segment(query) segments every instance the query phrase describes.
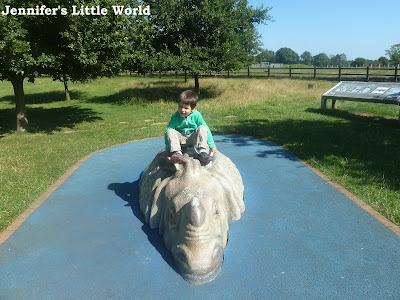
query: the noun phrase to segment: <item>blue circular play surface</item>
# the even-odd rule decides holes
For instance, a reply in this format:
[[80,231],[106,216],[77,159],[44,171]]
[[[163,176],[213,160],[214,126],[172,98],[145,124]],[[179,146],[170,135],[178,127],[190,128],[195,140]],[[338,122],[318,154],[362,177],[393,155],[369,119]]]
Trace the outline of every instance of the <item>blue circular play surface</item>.
[[139,210],[137,185],[142,172],[164,145],[164,138],[149,139],[116,146],[91,156],[55,191],[30,216],[0,247],[0,299],[242,299],[400,299],[400,238],[280,146],[258,139],[233,135],[215,135],[214,139],[219,150],[235,163],[244,180],[246,209],[239,221],[229,221],[229,242],[225,250],[225,259],[221,271],[214,281],[201,285],[194,285],[184,280],[177,272],[157,230],[150,230]]

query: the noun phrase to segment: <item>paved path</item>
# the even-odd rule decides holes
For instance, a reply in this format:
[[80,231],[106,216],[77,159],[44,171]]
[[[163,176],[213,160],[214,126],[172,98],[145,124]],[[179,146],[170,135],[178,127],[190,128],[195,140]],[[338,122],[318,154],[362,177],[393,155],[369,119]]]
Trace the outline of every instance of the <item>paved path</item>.
[[400,299],[400,237],[387,228],[283,149],[273,144],[256,139],[231,135],[215,135],[218,149],[232,159],[241,173],[244,181],[246,210],[239,221],[230,221],[229,243],[225,250],[225,259],[221,272],[213,282],[198,286],[188,283],[175,271],[169,254],[164,247],[158,233],[145,224],[137,204],[137,184],[141,172],[163,146],[163,138],[150,139],[126,144],[105,150],[90,157],[0,246],[0,299],[236,299]]

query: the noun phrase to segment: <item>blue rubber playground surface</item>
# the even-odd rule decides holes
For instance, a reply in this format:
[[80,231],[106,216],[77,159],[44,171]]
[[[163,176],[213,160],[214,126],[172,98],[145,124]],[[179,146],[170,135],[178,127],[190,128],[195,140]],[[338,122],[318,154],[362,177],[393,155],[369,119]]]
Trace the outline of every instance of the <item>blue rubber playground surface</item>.
[[220,273],[214,281],[201,285],[190,284],[178,274],[157,230],[152,230],[146,225],[137,205],[137,185],[141,173],[163,146],[163,138],[148,139],[117,146],[95,154],[90,157],[56,189],[0,247],[0,299],[391,299],[400,299],[400,237],[390,230],[282,148],[266,141],[234,135],[215,135],[217,147],[237,165],[244,181],[246,210],[239,221],[230,221],[229,242],[225,250],[225,260]]

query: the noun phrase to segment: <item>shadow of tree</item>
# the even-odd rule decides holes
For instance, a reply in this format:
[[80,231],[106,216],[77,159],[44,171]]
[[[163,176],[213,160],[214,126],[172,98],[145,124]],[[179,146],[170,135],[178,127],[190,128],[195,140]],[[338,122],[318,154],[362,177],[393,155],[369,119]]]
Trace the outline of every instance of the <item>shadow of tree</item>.
[[120,183],[112,183],[108,185],[108,189],[114,191],[116,195],[126,202],[126,206],[131,208],[132,212],[143,224],[142,228],[143,232],[147,235],[149,241],[160,254],[163,258],[175,272],[179,273],[172,259],[172,257],[163,244],[163,240],[159,233],[159,229],[151,229],[145,221],[144,217],[140,211],[138,200],[139,198],[139,192],[138,188],[140,179],[139,179],[131,183],[130,182]]
[[375,123],[377,123],[375,125],[389,126],[393,125],[393,120],[381,116],[373,115],[369,115],[363,114],[363,115],[352,113],[348,111],[345,111],[337,109],[331,109],[323,110],[315,108],[309,108],[304,111],[308,112],[321,115],[330,116],[342,119],[345,119],[354,122],[354,121],[363,122],[368,122],[368,124]]
[[[238,120],[228,125],[216,125],[214,132],[233,133],[262,138],[276,142],[291,151],[303,160],[313,160],[328,161],[331,166],[336,165],[346,176],[350,176],[362,184],[371,184],[370,179],[384,180],[386,184],[395,190],[400,190],[400,175],[399,171],[400,159],[399,153],[400,145],[400,127],[397,120],[373,116],[361,116],[341,111],[323,112],[317,109],[308,109],[309,112],[333,116],[342,119],[340,121],[318,120],[313,119],[307,120],[290,119],[269,121],[267,117],[249,120]],[[259,157],[266,157],[271,154],[276,155],[276,153],[260,153]],[[246,146],[246,144],[238,142],[238,146]]]
[[[56,102],[60,102],[65,101],[65,92],[59,91],[54,91],[50,92],[40,93],[26,94],[24,95],[25,99],[25,104],[42,104]],[[70,91],[70,95],[71,99],[78,99],[82,98],[82,97],[84,93],[83,93],[79,91]],[[0,98],[0,102],[2,101],[6,102],[15,103],[15,100],[14,95],[9,95]]]
[[[128,104],[143,103],[151,103],[160,101],[167,102],[176,102],[180,93],[185,89],[181,86],[176,86],[176,82],[162,81],[157,82],[153,82],[149,84],[142,84],[137,87],[125,89],[117,93],[103,97],[94,97],[87,101],[94,103],[104,103],[123,104],[130,103]],[[200,96],[200,100],[205,100],[217,97],[221,93],[214,87],[210,86],[201,89]],[[194,87],[190,88],[194,90]]]
[[[55,131],[60,131],[65,128],[74,128],[78,124],[84,122],[92,122],[98,120],[102,120],[95,111],[89,108],[83,108],[75,105],[73,106],[69,106],[57,108],[50,108],[36,107],[28,109],[29,125],[27,131],[31,133],[45,133],[50,134]],[[2,109],[0,112],[0,137],[5,134],[15,130],[16,128],[16,114],[15,109]]]

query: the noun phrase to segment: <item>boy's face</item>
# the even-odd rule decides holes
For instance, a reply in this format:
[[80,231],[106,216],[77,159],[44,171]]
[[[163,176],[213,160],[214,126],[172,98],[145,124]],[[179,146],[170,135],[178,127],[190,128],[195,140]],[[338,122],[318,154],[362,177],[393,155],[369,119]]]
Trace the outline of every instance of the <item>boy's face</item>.
[[194,109],[193,107],[193,110],[189,104],[187,104],[179,103],[178,108],[179,114],[183,117],[187,117]]

